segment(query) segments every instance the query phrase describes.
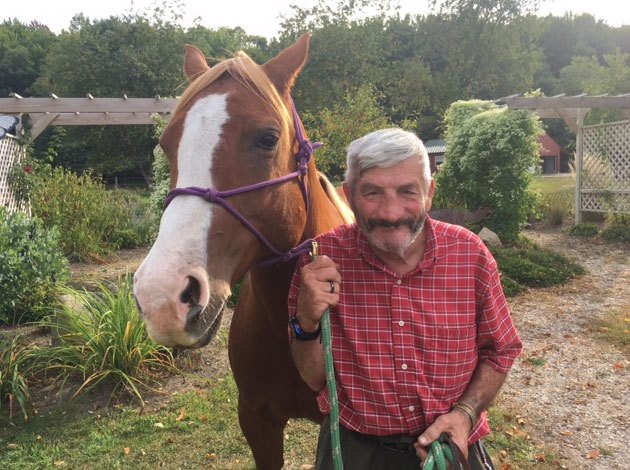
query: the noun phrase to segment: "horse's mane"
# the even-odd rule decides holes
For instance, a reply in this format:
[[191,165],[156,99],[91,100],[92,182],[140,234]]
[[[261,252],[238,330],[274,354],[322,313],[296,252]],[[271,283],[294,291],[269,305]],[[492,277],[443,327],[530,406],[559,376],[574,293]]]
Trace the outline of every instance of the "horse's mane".
[[290,121],[290,115],[287,108],[276,89],[260,65],[256,63],[245,53],[241,51],[233,57],[220,62],[199,75],[194,80],[184,92],[180,98],[176,107],[175,113],[184,107],[199,93],[226,73],[230,75],[246,88],[258,96],[269,105],[271,111],[277,114],[286,132]]
[[333,204],[343,219],[344,223],[349,224],[355,221],[354,215],[347,203],[341,198],[333,185],[323,173],[318,172],[318,177],[321,185],[329,199]]

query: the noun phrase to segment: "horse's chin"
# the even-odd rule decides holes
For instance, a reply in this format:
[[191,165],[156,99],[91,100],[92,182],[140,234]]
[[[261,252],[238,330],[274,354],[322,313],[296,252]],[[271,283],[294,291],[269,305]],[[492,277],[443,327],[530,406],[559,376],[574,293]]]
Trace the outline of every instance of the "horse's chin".
[[[220,328],[222,322],[223,314],[223,308],[221,308],[218,313],[202,335],[199,338],[196,342],[191,345],[187,346],[179,347],[181,349],[197,349],[206,346],[217,334]],[[202,315],[203,315],[207,312],[203,312]]]

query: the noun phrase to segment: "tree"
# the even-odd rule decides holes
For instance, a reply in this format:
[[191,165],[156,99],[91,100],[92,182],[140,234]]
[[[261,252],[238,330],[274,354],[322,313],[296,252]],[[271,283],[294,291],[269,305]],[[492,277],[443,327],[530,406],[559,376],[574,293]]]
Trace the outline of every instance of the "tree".
[[[260,38],[247,36],[241,28],[212,30],[196,27],[187,31],[177,24],[157,18],[136,15],[91,21],[80,14],[74,18],[69,30],[62,33],[48,55],[44,69],[36,84],[36,90],[41,94],[55,93],[60,96],[78,97],[88,94],[98,97],[154,97],[158,95],[165,97],[181,94],[186,84],[182,71],[184,47],[187,42],[197,43],[208,56],[215,58],[229,56],[241,49],[260,43]],[[125,171],[140,174],[148,181],[151,176],[151,165],[155,140],[152,130],[146,126],[107,126],[109,127],[67,128],[67,142],[58,149],[58,162],[77,170],[91,168],[108,175]]]
[[5,20],[0,26],[0,75],[0,97],[5,97],[12,93],[16,93],[22,96],[28,96],[31,92],[31,87],[40,73],[47,53],[51,46],[55,43],[56,37],[47,27],[35,22],[26,25],[16,20]]
[[336,103],[330,108],[323,108],[315,115],[305,112],[303,116],[306,128],[311,129],[308,136],[312,142],[321,141],[324,146],[315,152],[318,170],[323,172],[336,181],[343,181],[346,165],[346,150],[350,142],[372,131],[390,126],[389,121],[377,102],[378,95],[372,87],[367,84],[353,91],[347,93],[342,101]]
[[538,139],[543,132],[538,118],[524,110],[511,111],[504,108],[499,108],[490,102],[471,101],[454,103],[445,115],[447,151],[445,162],[436,176],[436,204],[464,208],[472,212],[481,207],[488,207],[493,211],[483,224],[496,232],[504,241],[515,241],[533,208],[536,196],[528,189],[532,169],[537,166],[539,152]]

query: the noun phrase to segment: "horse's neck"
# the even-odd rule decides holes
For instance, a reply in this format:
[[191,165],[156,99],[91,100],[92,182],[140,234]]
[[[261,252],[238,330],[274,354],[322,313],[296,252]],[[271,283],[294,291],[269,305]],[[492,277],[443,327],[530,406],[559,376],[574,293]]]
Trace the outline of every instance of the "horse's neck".
[[309,195],[311,208],[302,238],[304,239],[313,238],[318,235],[345,223],[352,222],[352,217],[349,208],[343,207],[345,204],[337,195],[332,185],[322,175],[323,180],[320,180],[319,174],[315,171],[309,171]]

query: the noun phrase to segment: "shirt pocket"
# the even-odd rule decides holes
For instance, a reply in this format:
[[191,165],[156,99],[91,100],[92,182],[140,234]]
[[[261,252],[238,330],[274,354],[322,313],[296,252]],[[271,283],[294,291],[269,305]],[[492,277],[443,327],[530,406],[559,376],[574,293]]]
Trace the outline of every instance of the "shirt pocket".
[[477,364],[478,358],[476,342],[476,327],[474,323],[468,321],[462,316],[456,322],[451,321],[448,326],[433,324],[426,324],[423,333],[418,337],[417,348],[423,375],[430,393],[438,400],[449,401],[454,401],[461,395],[467,386]]

